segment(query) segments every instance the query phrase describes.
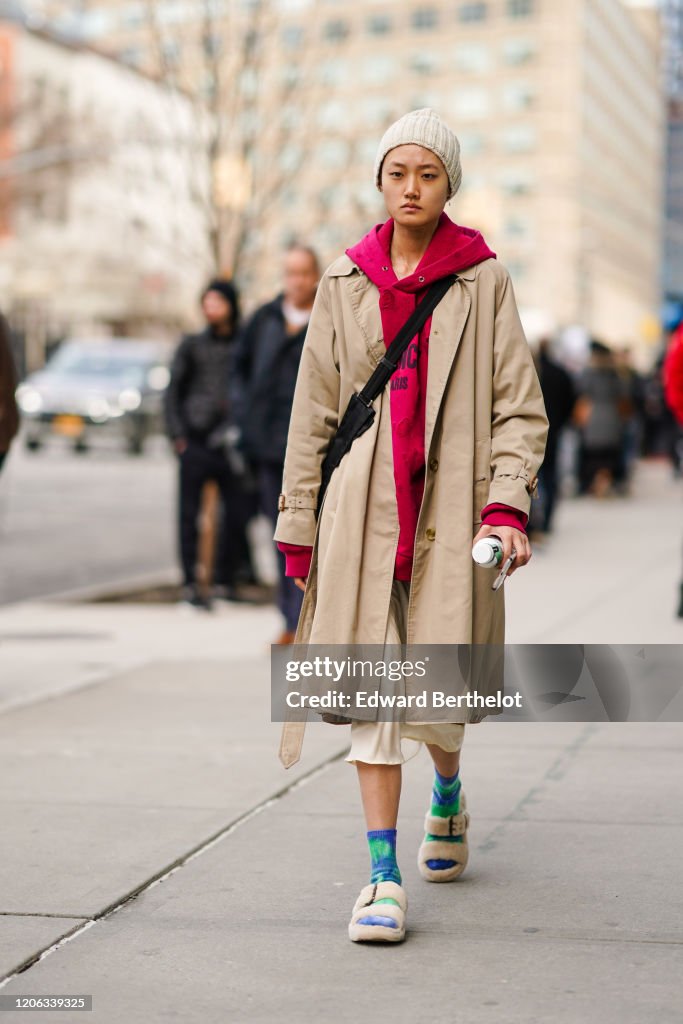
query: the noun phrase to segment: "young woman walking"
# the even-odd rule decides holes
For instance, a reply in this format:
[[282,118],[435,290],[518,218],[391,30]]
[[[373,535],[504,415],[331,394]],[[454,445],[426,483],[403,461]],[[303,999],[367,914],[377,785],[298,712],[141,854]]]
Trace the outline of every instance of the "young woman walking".
[[[275,538],[305,595],[294,642],[324,644],[374,643],[497,644],[504,642],[504,590],[491,591],[492,571],[474,568],[471,552],[474,541],[495,532],[503,541],[505,558],[516,549],[511,575],[532,557],[525,527],[549,428],[539,383],[519,317],[509,276],[478,231],[454,224],[443,208],[461,185],[460,147],[455,135],[433,110],[426,108],[408,113],[390,126],[379,144],[374,177],[390,215],[330,265],[321,279],[307,332],[293,403]],[[435,883],[456,879],[466,867],[469,816],[459,774],[460,754],[468,712],[455,711],[451,723],[352,721],[349,762],[356,764],[366,821],[372,875],[353,908],[348,934],[353,941],[400,941],[405,935],[407,899],[396,857],[396,832],[405,738],[425,743],[436,771],[417,863],[422,877]],[[457,278],[407,349],[389,385],[375,401],[376,416],[370,428],[356,440],[332,476],[317,521],[315,516],[322,460],[352,394],[362,388],[404,322],[433,282],[455,273]],[[284,728],[281,758],[287,767],[298,760],[302,728]]]

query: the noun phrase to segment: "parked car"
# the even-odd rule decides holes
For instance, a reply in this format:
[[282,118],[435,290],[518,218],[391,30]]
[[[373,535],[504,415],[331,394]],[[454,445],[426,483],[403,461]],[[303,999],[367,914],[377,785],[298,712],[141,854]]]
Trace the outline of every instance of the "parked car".
[[95,437],[109,435],[117,437],[131,454],[141,454],[146,436],[163,430],[162,396],[169,380],[169,364],[173,348],[156,341],[117,338],[109,339],[64,341],[42,369],[29,375],[17,388],[16,396],[24,424],[24,445],[35,452],[50,438],[61,437],[71,441],[76,451],[85,452]]

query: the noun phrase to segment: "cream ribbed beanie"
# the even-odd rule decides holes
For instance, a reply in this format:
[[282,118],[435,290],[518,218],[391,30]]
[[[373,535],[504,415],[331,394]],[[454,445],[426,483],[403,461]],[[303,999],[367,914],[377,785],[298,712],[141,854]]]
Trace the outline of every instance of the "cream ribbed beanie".
[[378,189],[381,183],[381,172],[383,161],[389,151],[397,146],[405,144],[417,144],[432,151],[440,158],[446,170],[450,187],[447,199],[452,198],[460,187],[462,176],[460,157],[460,145],[457,138],[435,111],[430,108],[420,108],[404,115],[389,127],[380,141],[375,161],[375,179]]

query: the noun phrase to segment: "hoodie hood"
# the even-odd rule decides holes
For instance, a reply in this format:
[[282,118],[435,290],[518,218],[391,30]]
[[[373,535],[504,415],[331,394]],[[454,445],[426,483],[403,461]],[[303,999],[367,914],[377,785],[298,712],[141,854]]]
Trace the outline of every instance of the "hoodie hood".
[[401,279],[397,279],[392,266],[390,256],[394,227],[393,217],[375,226],[355,245],[345,251],[374,284],[381,288],[391,286],[401,292],[415,292],[450,274],[459,272],[487,259],[496,257],[496,253],[491,250],[478,230],[455,224],[443,210],[436,229],[420,262],[412,274]]

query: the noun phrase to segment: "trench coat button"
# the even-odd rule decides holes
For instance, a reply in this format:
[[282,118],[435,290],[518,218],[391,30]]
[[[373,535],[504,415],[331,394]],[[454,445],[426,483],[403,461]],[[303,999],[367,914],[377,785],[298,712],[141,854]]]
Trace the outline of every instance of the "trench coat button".
[[425,532],[426,538],[430,541],[434,541],[436,534],[435,529],[430,527]]
[[432,457],[429,462],[429,468],[431,472],[436,472],[438,468],[439,462],[438,458]]

